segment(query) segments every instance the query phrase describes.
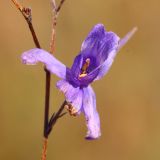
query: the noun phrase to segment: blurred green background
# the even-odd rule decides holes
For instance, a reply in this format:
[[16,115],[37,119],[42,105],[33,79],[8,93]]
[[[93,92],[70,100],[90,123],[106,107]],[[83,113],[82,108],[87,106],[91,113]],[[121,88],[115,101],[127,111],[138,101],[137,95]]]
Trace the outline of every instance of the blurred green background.
[[[59,17],[57,29],[56,52],[55,56],[68,66],[71,66],[73,59],[79,51],[82,42],[92,27],[98,23],[102,23],[106,26],[107,30],[112,30],[122,37],[134,26],[138,26],[139,30],[136,34],[120,52],[107,76],[92,85],[95,90],[97,97],[97,106],[101,120],[102,136],[99,140],[93,141],[86,141],[84,138],[86,131],[85,120],[83,115],[75,118],[68,115],[61,119],[55,127],[50,137],[48,152],[48,160],[100,160],[160,160],[160,84],[160,77],[159,65],[160,57],[160,0],[83,0],[79,1],[71,0],[66,0]],[[26,66],[21,64],[20,57],[22,52],[34,47],[33,41],[25,21],[11,1],[1,0],[0,5],[0,95],[0,159],[7,160],[37,160],[41,158],[42,145],[44,98],[44,90],[45,76],[42,65],[34,66]],[[49,45],[51,29],[51,10],[49,1],[41,0],[20,0],[26,6],[31,6],[33,13],[33,23],[41,44],[44,49],[49,49]],[[51,112],[57,110],[64,98],[62,94],[56,89],[54,85],[58,78],[52,76]]]

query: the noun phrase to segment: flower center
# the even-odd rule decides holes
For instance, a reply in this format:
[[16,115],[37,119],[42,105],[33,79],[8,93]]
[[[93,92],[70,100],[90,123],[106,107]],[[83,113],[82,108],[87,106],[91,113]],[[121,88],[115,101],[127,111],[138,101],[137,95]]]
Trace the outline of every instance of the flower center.
[[91,59],[87,58],[84,64],[81,69],[81,73],[79,74],[79,78],[85,77],[87,74],[87,70],[90,64],[90,60]]

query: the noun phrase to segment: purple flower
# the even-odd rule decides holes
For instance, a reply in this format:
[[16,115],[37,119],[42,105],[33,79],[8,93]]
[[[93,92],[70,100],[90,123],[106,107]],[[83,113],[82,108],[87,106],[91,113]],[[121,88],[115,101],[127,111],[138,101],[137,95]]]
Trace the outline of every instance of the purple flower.
[[136,28],[132,29],[123,39],[120,39],[115,33],[111,32],[107,32],[102,24],[96,24],[93,28],[87,37],[82,44],[80,53],[77,55],[71,68],[67,67],[59,61],[52,55],[46,51],[39,49],[32,49],[23,53],[22,56],[22,60],[24,64],[35,64],[38,62],[44,63],[46,67],[51,73],[55,74],[63,80],[57,81],[57,88],[64,93],[66,100],[69,104],[67,107],[71,115],[76,115],[82,112],[85,116],[88,130],[86,137],[86,139],[95,139],[101,136],[100,126],[100,122],[98,113],[96,109],[96,97],[94,91],[90,85],[93,81],[101,79],[109,70],[117,53],[123,45],[127,44],[126,43],[136,31]]

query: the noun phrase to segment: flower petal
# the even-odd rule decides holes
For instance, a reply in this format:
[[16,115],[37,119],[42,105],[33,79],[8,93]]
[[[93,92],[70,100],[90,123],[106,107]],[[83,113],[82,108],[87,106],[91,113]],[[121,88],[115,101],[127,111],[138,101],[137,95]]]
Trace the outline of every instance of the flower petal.
[[93,71],[94,72],[96,72],[96,70],[99,70],[99,72],[97,76],[94,80],[98,80],[102,78],[109,70],[114,60],[114,58],[117,52],[118,51],[114,50],[110,53],[109,54],[109,55],[106,61],[100,66]]
[[76,57],[74,60],[74,62],[71,68],[71,70],[72,76],[77,77],[78,77],[81,71],[83,61],[83,57],[81,54],[77,56]]
[[96,99],[95,94],[91,86],[86,87],[88,88],[83,88],[83,109],[82,109],[86,118],[86,120],[88,131],[86,137],[86,139],[96,139],[100,137],[101,136],[100,125],[99,115],[96,109]]
[[81,110],[82,104],[82,91],[79,87],[75,88],[70,84],[66,81],[65,80],[61,80],[59,81],[58,81],[56,86],[57,86],[58,89],[64,93],[66,100],[66,101],[70,103],[74,109],[75,113],[75,114],[79,114]]
[[122,38],[119,42],[119,43],[118,47],[114,49],[109,53],[108,57],[104,63],[96,69],[94,69],[96,70],[92,72],[95,72],[97,70],[99,70],[99,74],[98,75],[95,79],[96,80],[98,80],[102,78],[109,70],[113,62],[116,55],[123,46],[127,43],[137,30],[137,29],[135,26],[133,29],[124,36],[124,38]]
[[118,43],[120,39],[114,32],[106,32],[105,37],[102,39],[100,47],[98,51],[99,53],[98,52],[98,57],[96,58],[100,57],[99,59],[101,60],[100,64],[102,64],[108,57],[110,52],[111,52],[116,49],[117,49],[118,45]]
[[23,63],[29,65],[33,65],[39,63],[37,62],[41,62],[44,63],[47,69],[48,70],[52,73],[56,75],[61,78],[65,79],[66,75],[66,66],[59,61],[52,55],[46,51],[42,49],[34,48],[36,49],[32,49],[23,53],[21,57]]
[[83,42],[81,47],[81,51],[85,50],[89,48],[92,48],[96,42],[103,38],[105,35],[105,29],[103,24],[99,24],[95,25],[91,31]]
[[104,62],[108,57],[109,53],[115,49],[117,49],[118,45],[119,37],[113,32],[107,32],[102,24],[97,24],[91,31],[87,37],[82,44],[81,53],[79,53],[83,55],[83,57],[84,63],[87,58],[91,59],[90,60],[90,64],[88,68],[89,73],[90,72],[92,71]]
[[99,73],[99,72],[98,68],[97,70],[91,72],[85,76],[81,78],[79,78],[80,85],[83,87],[87,87],[90,83],[92,83]]

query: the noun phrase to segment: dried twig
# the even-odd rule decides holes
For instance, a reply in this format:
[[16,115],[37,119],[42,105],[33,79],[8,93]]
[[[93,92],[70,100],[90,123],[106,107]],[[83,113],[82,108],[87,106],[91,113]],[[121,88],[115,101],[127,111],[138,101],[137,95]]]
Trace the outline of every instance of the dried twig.
[[57,8],[55,0],[51,0],[51,5],[53,14],[57,13],[56,12],[56,8]]
[[55,43],[56,31],[57,19],[61,8],[65,0],[61,0],[58,6],[58,8],[55,1],[56,0],[51,0],[51,5],[53,14],[52,19],[52,31],[51,35],[50,48],[50,53],[52,53],[52,55],[55,51]]
[[56,10],[57,14],[58,14],[62,6],[65,1],[66,0],[61,0],[59,5]]

